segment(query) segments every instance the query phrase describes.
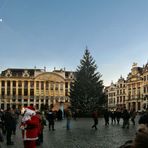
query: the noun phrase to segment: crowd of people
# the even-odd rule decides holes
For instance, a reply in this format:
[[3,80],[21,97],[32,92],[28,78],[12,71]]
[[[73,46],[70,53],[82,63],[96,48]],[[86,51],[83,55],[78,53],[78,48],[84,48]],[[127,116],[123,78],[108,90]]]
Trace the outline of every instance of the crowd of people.
[[[12,140],[12,134],[15,135],[16,133],[16,127],[18,126],[19,128],[22,132],[22,136],[24,147],[25,148],[36,148],[36,146],[42,144],[43,142],[43,134],[44,126],[46,126],[48,121],[48,127],[50,132],[50,130],[54,131],[55,129],[55,120],[59,120],[59,121],[63,119],[63,114],[61,110],[60,109],[56,112],[52,110],[52,108],[43,112],[36,110],[33,106],[24,107],[22,111],[15,108],[12,108],[8,107],[5,111],[1,109],[0,112],[0,142],[4,142],[4,137],[6,137],[6,144],[9,145],[14,145],[14,143]],[[70,107],[66,109],[65,113],[66,121],[67,119],[66,125],[66,129],[69,130],[71,129],[71,125],[72,113]]]
[[[134,137],[131,139],[127,141],[122,145],[118,148],[148,148],[148,108],[145,110],[147,111],[142,113],[138,121],[138,127]],[[109,124],[120,124],[120,120],[122,119],[123,120],[122,124],[122,128],[129,128],[130,122],[130,120],[134,127],[135,125],[135,119],[137,114],[135,110],[136,109],[131,109],[129,112],[125,107],[122,109],[117,108],[116,111],[108,111],[108,109],[105,109],[103,113],[104,114],[105,126],[109,126]],[[93,123],[92,128],[96,128],[94,129],[97,130],[98,118],[98,114],[97,110],[94,110],[92,114],[92,117],[94,121],[94,125]]]
[[115,110],[111,111],[108,111],[108,109],[105,109],[104,113],[105,125],[108,126],[109,124],[109,118],[111,118],[111,124],[120,124],[121,119],[123,119],[123,123],[122,128],[129,128],[129,123],[131,119],[132,124],[135,125],[135,119],[137,112],[136,114],[135,109],[131,109],[129,112],[125,107],[122,109],[118,108],[114,111]]
[[[16,134],[16,127],[18,123],[18,125],[22,132],[22,136],[24,147],[25,148],[36,148],[36,146],[42,144],[43,142],[43,134],[44,126],[48,126],[49,131],[55,131],[55,120],[59,120],[59,121],[63,119],[63,114],[61,110],[60,109],[56,112],[51,109],[44,111],[46,112],[37,111],[33,106],[29,106],[24,109],[22,115],[20,110],[13,108],[8,107],[6,111],[0,110],[0,142],[4,142],[4,137],[6,137],[6,144],[9,145],[14,145],[14,141],[13,143],[11,136]],[[131,121],[134,127],[135,123],[136,111],[133,109],[129,111],[125,108],[121,109],[117,109],[116,111],[108,111],[107,109],[103,111],[105,122],[105,126],[109,126],[111,124],[120,124],[121,119],[123,119],[122,126],[122,128],[129,128],[129,122]],[[139,120],[139,124],[137,132],[134,138],[133,139],[128,141],[123,144],[120,148],[146,148],[148,144],[148,110],[147,108],[147,112],[141,116]],[[71,121],[72,117],[76,120],[77,117],[76,112],[72,112],[70,107],[65,110],[64,115],[66,118],[66,129],[69,130],[71,129]],[[95,130],[97,130],[98,120],[98,112],[95,108],[92,113],[92,117],[94,122],[92,126]],[[19,125],[18,121],[20,121]]]
[[[138,122],[138,126],[137,131],[135,135],[132,139],[132,140],[127,141],[121,146],[119,147],[122,148],[147,148],[148,146],[148,108],[147,108],[145,113],[143,113],[140,117]],[[136,123],[132,121],[134,125]],[[131,120],[133,120],[132,118],[131,116]]]
[[7,109],[8,110],[3,111],[1,108],[0,113],[0,129],[1,127],[0,134],[0,141],[3,142],[4,140],[4,136],[2,135],[6,135],[6,139],[7,145],[12,145],[14,144],[12,140],[11,139],[12,134],[14,135],[16,134],[16,130],[17,122],[19,117],[20,111],[13,107],[12,110],[9,106]]

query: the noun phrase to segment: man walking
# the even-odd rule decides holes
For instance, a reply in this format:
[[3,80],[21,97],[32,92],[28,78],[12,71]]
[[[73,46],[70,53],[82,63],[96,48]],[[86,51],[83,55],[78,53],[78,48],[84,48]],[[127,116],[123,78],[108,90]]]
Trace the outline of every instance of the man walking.
[[67,130],[70,130],[71,126],[71,121],[72,115],[71,108],[69,106],[66,112],[66,116],[67,122],[66,124]]
[[97,130],[98,119],[98,115],[97,110],[94,110],[92,114],[93,119],[94,121],[94,125],[93,123],[92,128],[96,128],[94,129]]

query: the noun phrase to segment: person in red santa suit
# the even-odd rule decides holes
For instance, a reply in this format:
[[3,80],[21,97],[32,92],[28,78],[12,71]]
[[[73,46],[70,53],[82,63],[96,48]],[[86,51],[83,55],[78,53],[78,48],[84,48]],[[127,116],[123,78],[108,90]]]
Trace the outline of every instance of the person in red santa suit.
[[36,114],[35,109],[31,106],[25,108],[24,116],[23,116],[20,128],[22,129],[22,135],[24,143],[24,148],[36,148],[36,141],[38,138],[38,136],[40,133],[39,123],[40,125],[39,120],[39,119]]

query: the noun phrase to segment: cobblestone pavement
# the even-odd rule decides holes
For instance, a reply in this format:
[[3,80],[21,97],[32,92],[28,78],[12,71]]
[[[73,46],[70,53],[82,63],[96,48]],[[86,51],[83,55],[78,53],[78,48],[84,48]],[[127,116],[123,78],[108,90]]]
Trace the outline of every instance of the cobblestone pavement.
[[[56,131],[48,131],[48,127],[47,125],[44,129],[44,141],[42,145],[37,147],[38,148],[117,148],[124,143],[124,142],[133,138],[135,134],[137,125],[137,123],[135,127],[131,124],[129,129],[122,129],[122,120],[120,124],[121,125],[114,125],[110,124],[107,128],[104,124],[104,119],[99,117],[98,130],[95,131],[95,130],[91,128],[93,121],[91,118],[79,118],[81,119],[77,119],[77,121],[72,120],[72,129],[69,131],[66,130],[66,122],[65,120],[61,121],[56,121],[55,126]],[[12,136],[12,140],[14,141],[15,145],[11,146],[7,146],[5,141],[1,144],[0,142],[1,148],[23,148],[22,138],[20,129],[18,127],[17,132],[16,136]],[[137,119],[135,120],[138,120],[138,116]]]

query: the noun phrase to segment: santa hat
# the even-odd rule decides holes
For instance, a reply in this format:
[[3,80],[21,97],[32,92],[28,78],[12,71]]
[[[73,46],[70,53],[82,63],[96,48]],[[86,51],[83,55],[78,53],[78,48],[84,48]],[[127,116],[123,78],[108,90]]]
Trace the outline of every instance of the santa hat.
[[29,106],[25,108],[26,114],[31,115],[35,115],[36,113],[35,112],[35,108],[33,106]]
[[29,106],[25,108],[35,111],[35,108],[32,106]]

